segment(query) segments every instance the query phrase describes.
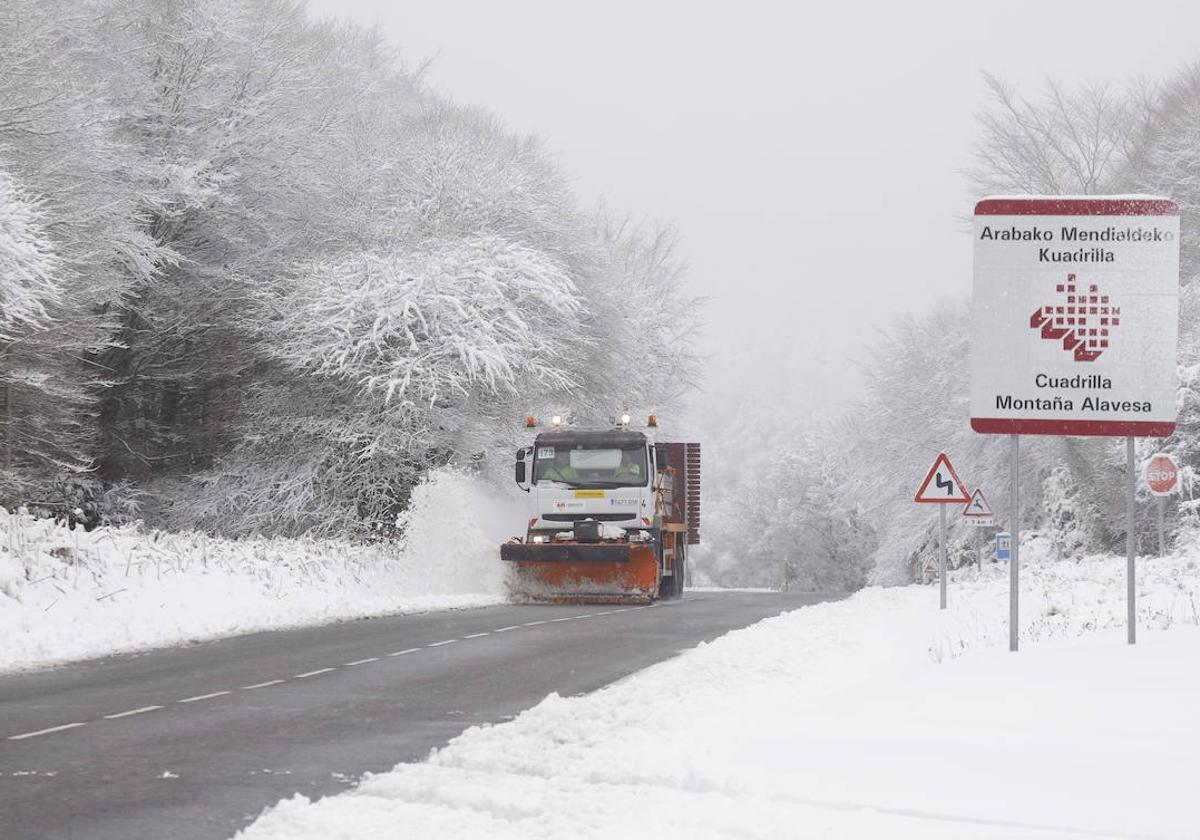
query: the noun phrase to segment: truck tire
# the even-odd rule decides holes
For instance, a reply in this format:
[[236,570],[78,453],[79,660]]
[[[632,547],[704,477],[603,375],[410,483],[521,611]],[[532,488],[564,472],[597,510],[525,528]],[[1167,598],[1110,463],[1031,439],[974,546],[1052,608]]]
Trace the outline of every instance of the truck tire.
[[671,577],[663,577],[660,584],[659,595],[659,600],[672,600],[682,597],[684,585],[686,562],[684,543],[680,540],[676,544],[675,550],[676,554],[673,571]]
[[679,599],[683,597],[686,580],[687,558],[686,540],[680,539],[676,546],[676,559],[674,573],[672,577],[672,598]]

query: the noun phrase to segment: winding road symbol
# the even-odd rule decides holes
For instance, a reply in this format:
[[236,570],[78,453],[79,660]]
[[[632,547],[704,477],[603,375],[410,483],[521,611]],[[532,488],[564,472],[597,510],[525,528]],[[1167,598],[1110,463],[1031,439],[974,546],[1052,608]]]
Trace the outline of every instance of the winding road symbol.
[[970,502],[970,496],[946,454],[940,452],[914,497],[914,501],[920,503],[957,503],[964,504]]

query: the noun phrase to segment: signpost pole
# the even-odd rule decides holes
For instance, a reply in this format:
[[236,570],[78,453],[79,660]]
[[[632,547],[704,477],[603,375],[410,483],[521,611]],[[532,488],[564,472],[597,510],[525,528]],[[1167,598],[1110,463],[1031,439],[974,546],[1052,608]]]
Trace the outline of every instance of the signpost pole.
[[1163,557],[1165,553],[1165,497],[1157,496],[1157,517],[1158,539],[1158,556]]
[[1128,644],[1132,645],[1136,643],[1136,598],[1135,565],[1136,540],[1135,501],[1136,482],[1134,438],[1130,436],[1126,438],[1127,444],[1127,474],[1128,484],[1126,517],[1127,533],[1127,612]]
[[1020,506],[1019,443],[1019,435],[1013,434],[1010,438],[1010,476],[1011,488],[1010,511],[1010,580],[1009,635],[1010,651],[1018,651],[1019,587]]
[[939,510],[940,530],[939,582],[940,586],[940,609],[945,610],[947,606],[947,584],[946,580],[947,566],[947,530],[945,505],[938,505]]

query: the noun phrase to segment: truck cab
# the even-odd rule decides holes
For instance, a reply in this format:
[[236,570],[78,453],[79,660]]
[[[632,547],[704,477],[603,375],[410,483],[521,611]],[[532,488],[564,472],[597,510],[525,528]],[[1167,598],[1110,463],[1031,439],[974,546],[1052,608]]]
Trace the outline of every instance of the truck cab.
[[653,527],[656,514],[654,478],[657,474],[654,449],[644,432],[624,429],[556,429],[543,432],[537,436],[532,447],[522,451],[525,481],[517,482],[532,495],[527,538],[528,542],[549,542],[564,532],[585,539],[601,536],[634,538]]

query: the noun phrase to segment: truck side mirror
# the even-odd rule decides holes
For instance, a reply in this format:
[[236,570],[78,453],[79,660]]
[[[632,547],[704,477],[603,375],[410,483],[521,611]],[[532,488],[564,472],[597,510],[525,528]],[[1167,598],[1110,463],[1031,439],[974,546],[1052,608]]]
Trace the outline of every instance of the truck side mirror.
[[528,447],[517,450],[514,473],[515,482],[524,492],[529,492],[530,488],[529,481],[529,472],[528,468],[529,460],[533,453],[533,449]]

